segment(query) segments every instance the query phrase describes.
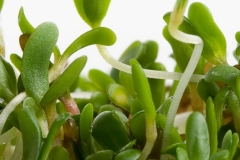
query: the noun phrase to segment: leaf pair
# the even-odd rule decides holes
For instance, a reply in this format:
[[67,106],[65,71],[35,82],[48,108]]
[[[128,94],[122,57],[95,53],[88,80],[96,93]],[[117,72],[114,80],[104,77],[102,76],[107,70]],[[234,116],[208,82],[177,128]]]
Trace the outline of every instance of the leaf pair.
[[81,17],[91,28],[95,28],[100,26],[102,21],[106,14],[110,3],[110,0],[74,0],[75,6],[78,12]]
[[[191,4],[188,10],[188,18],[184,17],[183,21],[179,28],[183,32],[200,36],[203,39],[204,45],[202,56],[210,62],[216,65],[226,63],[226,42],[225,38],[223,34],[215,22],[208,8],[203,4],[199,2],[196,2]],[[175,58],[182,71],[183,71],[188,62],[189,61],[180,56],[184,55],[187,59],[192,52],[193,46],[188,44],[182,43],[173,39],[168,32],[166,26],[163,31],[164,36],[172,46]],[[196,73],[203,73],[203,67],[205,63],[204,59],[201,59],[195,72]],[[169,23],[170,16],[169,13],[164,16],[164,20]],[[183,47],[178,47],[181,45]]]

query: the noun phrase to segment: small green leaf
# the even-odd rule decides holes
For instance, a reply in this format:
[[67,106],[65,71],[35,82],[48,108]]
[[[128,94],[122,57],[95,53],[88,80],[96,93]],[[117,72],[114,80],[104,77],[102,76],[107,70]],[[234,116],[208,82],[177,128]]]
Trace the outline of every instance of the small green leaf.
[[4,4],[4,0],[0,0],[0,12],[1,12]]
[[23,144],[23,152],[22,159],[31,160],[37,160],[39,155],[40,155],[40,151],[42,143],[42,141],[41,130],[36,117],[35,116],[29,109],[25,108],[22,108],[18,113],[18,119],[22,134]]
[[106,104],[109,104],[110,100],[108,98],[106,94],[98,91],[94,92],[93,92],[89,102],[92,103],[93,107],[94,107],[94,111],[98,113],[99,113],[100,107]]
[[[185,68],[186,68],[192,54],[194,45],[190,44],[184,43],[177,40],[173,38],[170,34],[168,30],[168,26],[165,26],[163,30],[163,35],[165,39],[169,42],[172,48],[174,55],[174,59],[176,60],[177,64],[181,70],[181,72],[184,72]],[[203,74],[203,70],[205,62],[206,61],[202,58],[201,57],[198,63],[194,72],[194,73]],[[182,47],[179,47],[180,46]]]
[[114,106],[116,105],[108,104],[104,104],[106,105],[102,105],[99,110],[99,113],[106,111],[121,111],[119,112],[123,111],[118,107]]
[[35,103],[34,99],[30,97],[28,97],[24,100],[23,105],[23,107],[28,109],[34,114],[35,114],[36,117],[38,121],[39,125],[41,129],[43,139],[44,138],[46,138],[49,130],[48,129],[48,124],[46,115],[43,109],[37,106]]
[[94,120],[92,124],[92,135],[93,137],[96,141],[102,148],[107,150],[108,149],[112,150],[115,152],[119,151],[121,148],[130,142],[130,133],[128,129],[127,124],[128,119],[121,112],[115,111],[109,112],[111,111],[106,111],[101,113],[94,119]]
[[132,75],[128,73],[121,71],[120,70],[119,75],[120,84],[125,87],[128,92],[132,97],[136,97],[136,95],[133,83]]
[[232,89],[236,91],[236,79],[239,74],[240,76],[240,72],[237,68],[227,65],[220,65],[213,67],[206,73],[205,78],[206,82],[208,82],[219,81],[229,85]]
[[[148,78],[149,83],[151,91],[153,101],[156,109],[158,109],[163,102],[164,102],[166,93],[165,84],[165,80],[161,79],[156,79]],[[163,64],[155,62],[154,62],[150,64],[149,63],[148,69],[160,71],[166,71],[166,69],[163,65]]]
[[235,38],[238,44],[240,44],[240,31],[239,31],[235,33]]
[[91,154],[91,129],[93,118],[93,108],[92,104],[88,103],[83,109],[80,115],[80,120],[79,124],[80,136],[81,141],[83,150],[84,150],[84,157],[86,157]]
[[219,62],[222,63],[226,63],[226,42],[225,38],[223,34],[215,22],[211,14],[209,9],[203,4],[199,2],[195,2],[190,5],[188,13],[188,17],[190,21],[196,29],[203,40],[205,45],[206,42],[209,46],[210,46],[211,50],[218,59]]
[[236,151],[238,150],[236,149],[240,147],[238,147],[239,139],[239,135],[236,133],[235,132],[232,136],[232,143],[230,151],[230,157],[229,155],[230,159],[233,159],[234,156]]
[[221,150],[215,154],[211,157],[210,158],[209,160],[229,160],[229,151],[227,150]]
[[240,135],[240,125],[237,123],[240,122],[240,102],[236,94],[232,91],[230,91],[228,95],[227,104],[227,105],[231,112],[233,119],[235,128],[237,133]]
[[1,98],[7,102],[10,102],[13,97],[17,94],[17,85],[15,73],[11,65],[1,56],[0,57],[0,76],[1,74],[0,83],[0,98]]
[[39,158],[40,159],[46,159],[48,156],[50,152],[52,147],[52,143],[61,126],[71,117],[71,114],[67,112],[68,113],[59,114],[58,116],[53,122],[49,131],[49,133],[47,137],[43,142],[40,153]]
[[172,97],[168,97],[158,109],[157,111],[158,115],[160,113],[165,116],[167,117],[169,108],[171,104],[172,100]]
[[114,152],[110,150],[102,150],[104,151],[100,151],[87,157],[86,160],[113,160]]
[[145,116],[144,111],[141,111],[135,114],[134,115],[130,120],[129,122],[129,126],[133,136],[136,140],[138,145],[139,143],[142,147],[144,145],[146,140],[145,141],[146,133],[145,134],[146,127]]
[[180,160],[188,160],[188,155],[186,150],[181,147],[178,147],[176,150],[177,155],[177,159]]
[[186,141],[188,156],[190,160],[208,160],[210,155],[209,132],[208,134],[208,131],[207,124],[202,114],[198,112],[192,112],[188,118],[186,125]]
[[133,100],[133,98],[131,96],[124,87],[116,83],[112,83],[108,85],[107,89],[107,93],[110,100],[116,105],[123,108],[124,109],[128,111],[130,111],[130,107]]
[[12,54],[11,53],[10,58],[11,61],[18,70],[20,73],[21,71],[22,59],[19,55],[15,54]]
[[18,24],[22,33],[32,33],[34,31],[34,27],[30,24],[26,17],[22,6],[19,11],[18,18]]
[[203,101],[207,102],[207,101],[209,97],[214,98],[218,92],[219,90],[219,89],[218,85],[214,82],[206,82],[206,80],[205,79],[201,79],[197,84],[197,90],[199,95]]
[[98,87],[98,90],[105,94],[107,94],[106,92],[107,86],[111,83],[115,83],[115,81],[108,75],[102,71],[101,71],[97,69],[92,69],[89,71],[89,75],[88,75],[90,79],[95,85],[96,86]]
[[82,57],[75,59],[63,72],[53,83],[50,87],[46,93],[43,97],[41,101],[41,105],[43,106],[53,100],[56,99],[66,91],[67,91],[74,82],[79,76],[80,73],[84,67],[87,61],[87,57],[86,56],[82,56]]
[[106,14],[111,0],[74,0],[75,6],[78,12],[81,17],[90,27],[95,28],[100,26],[102,21],[104,18]]
[[114,32],[111,30],[105,27],[99,27],[94,29],[93,29],[85,33],[80,36],[69,45],[69,46],[64,52],[62,56],[62,59],[66,59],[70,57],[72,54],[81,49],[87,46],[94,44],[99,44],[109,46],[114,44],[116,40],[116,36]]
[[185,144],[181,142],[179,143],[175,143],[168,146],[163,150],[160,152],[163,154],[168,154],[172,155],[176,157],[177,155],[176,156],[177,152],[176,153],[177,149],[178,148],[182,148],[186,150],[186,144]]
[[132,74],[134,85],[135,90],[139,99],[140,100],[145,111],[146,117],[147,120],[151,121],[155,121],[156,113],[155,107],[153,102],[150,87],[148,81],[148,80],[145,75],[142,68],[138,62],[136,60],[132,59],[131,62],[132,70]]
[[136,149],[131,149],[124,151],[119,153],[119,154],[116,155],[115,160],[137,160],[141,153],[141,151]]
[[227,98],[230,91],[230,88],[228,87],[223,87],[223,89],[222,87],[216,95],[214,99],[214,107],[216,118],[217,123],[217,127],[218,131],[220,129],[222,125],[222,123],[223,115],[222,117],[223,112],[222,114],[224,107],[225,107]]
[[68,152],[64,147],[60,146],[56,146],[52,148],[49,154],[48,159],[51,160],[70,160],[69,154]]
[[48,72],[50,57],[53,49],[57,41],[58,35],[58,29],[55,24],[54,24],[50,22],[45,22],[38,26],[31,35],[25,47],[22,60],[22,81],[28,95],[32,97],[33,97],[37,104],[39,104],[42,98],[47,91],[49,87],[48,78]]
[[227,132],[224,136],[224,137],[222,141],[221,150],[226,150],[230,151],[231,150],[232,140],[232,131],[230,130],[228,131]]
[[206,103],[206,120],[208,127],[209,132],[210,146],[210,156],[211,156],[217,152],[218,148],[218,140],[216,134],[217,136],[217,123],[214,109],[214,105],[213,101],[211,97],[209,97]]

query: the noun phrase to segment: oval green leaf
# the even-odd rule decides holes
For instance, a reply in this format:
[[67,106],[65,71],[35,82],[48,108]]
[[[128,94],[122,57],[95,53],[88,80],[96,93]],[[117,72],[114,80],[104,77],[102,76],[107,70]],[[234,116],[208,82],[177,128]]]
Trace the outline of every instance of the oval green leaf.
[[57,98],[70,88],[70,87],[79,76],[87,61],[87,57],[86,56],[82,56],[82,57],[75,59],[63,72],[53,83],[50,87],[46,93],[43,97],[41,101],[41,105],[43,106],[48,103]]
[[101,113],[94,119],[94,120],[92,124],[92,135],[93,137],[96,141],[102,148],[107,150],[108,149],[112,150],[116,152],[123,148],[124,146],[130,142],[130,133],[128,129],[127,124],[128,119],[121,112],[115,111],[109,112],[111,111],[106,111]]
[[23,53],[22,64],[22,81],[28,95],[32,97],[33,97],[37,104],[39,104],[42,98],[47,91],[49,87],[48,78],[48,72],[50,57],[53,49],[57,41],[58,35],[58,29],[56,25],[50,22],[46,22],[41,24],[34,30],[34,31],[31,35],[26,45]]
[[104,18],[106,14],[111,0],[74,0],[75,6],[78,12],[81,17],[90,27],[95,28],[100,26],[102,21]]
[[42,143],[41,129],[35,116],[29,109],[23,108],[18,113],[18,119],[21,130],[23,142],[23,152],[22,159],[35,160],[37,160],[39,155],[40,155],[40,151]]
[[220,63],[226,63],[226,42],[225,38],[223,34],[215,22],[209,9],[203,4],[199,2],[195,2],[190,5],[188,12],[188,17],[190,21],[196,29],[203,40],[205,45],[205,43],[209,44],[211,50],[218,59]]
[[189,159],[193,160],[205,160],[209,159],[210,153],[209,135],[208,131],[207,124],[202,114],[198,112],[192,112],[188,118],[186,125],[186,142],[188,155]]

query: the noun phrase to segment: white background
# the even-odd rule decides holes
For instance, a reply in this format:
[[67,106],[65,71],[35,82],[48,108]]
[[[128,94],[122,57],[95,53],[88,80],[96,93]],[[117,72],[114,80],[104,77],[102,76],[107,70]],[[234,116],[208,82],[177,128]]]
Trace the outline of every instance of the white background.
[[[107,15],[101,25],[111,29],[117,34],[117,42],[112,46],[108,48],[111,54],[117,59],[130,43],[136,40],[144,42],[148,40],[155,40],[159,45],[159,52],[158,61],[163,63],[166,67],[168,71],[173,71],[175,63],[169,56],[172,52],[170,46],[162,36],[162,30],[165,25],[165,23],[162,18],[165,13],[171,11],[174,5],[175,0],[112,0]],[[8,58],[11,53],[23,54],[19,46],[18,38],[21,33],[18,27],[18,12],[21,6],[23,7],[27,18],[34,27],[45,21],[52,21],[58,25],[60,32],[59,38],[57,44],[62,52],[67,48],[69,44],[79,36],[90,29],[81,19],[75,8],[73,0],[6,0],[1,15],[1,22],[3,30],[6,47],[6,58]],[[202,0],[202,2],[208,6],[211,11],[216,22],[226,37],[227,44],[228,63],[233,66],[237,61],[233,58],[232,53],[236,46],[235,36],[235,32],[240,30],[240,2],[237,0],[226,1],[228,0]],[[81,50],[74,54],[73,58],[77,56],[86,55],[89,57],[87,65],[82,74],[86,74],[89,68],[97,68],[105,71],[109,71],[111,67],[101,58],[95,46],[91,46]],[[195,1],[190,0],[189,4]]]

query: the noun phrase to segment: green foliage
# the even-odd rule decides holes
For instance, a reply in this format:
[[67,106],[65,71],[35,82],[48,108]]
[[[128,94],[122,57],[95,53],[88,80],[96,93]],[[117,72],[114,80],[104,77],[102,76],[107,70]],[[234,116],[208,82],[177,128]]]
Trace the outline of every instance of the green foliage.
[[[188,9],[188,17],[183,17],[183,12],[187,5],[187,0],[177,0],[175,9],[162,17],[167,24],[164,28],[162,34],[172,47],[173,57],[176,62],[175,73],[167,72],[163,64],[157,61],[159,46],[155,41],[149,40],[144,42],[136,41],[130,44],[120,57],[119,61],[115,61],[107,54],[104,46],[113,45],[116,41],[116,35],[110,28],[100,27],[110,5],[110,0],[74,0],[75,6],[80,16],[92,29],[80,35],[61,53],[57,46],[58,32],[57,26],[51,22],[40,23],[35,29],[28,20],[22,7],[18,15],[18,25],[22,33],[19,38],[19,44],[24,55],[10,54],[11,64],[2,55],[0,58],[0,159],[6,159],[8,151],[13,147],[12,159],[22,157],[22,159],[51,160],[60,159],[113,160],[170,159],[185,160],[228,160],[239,159],[240,113],[240,73],[239,69],[240,49],[240,31],[236,33],[235,37],[237,45],[234,54],[237,60],[235,67],[227,65],[226,48],[226,41],[209,10],[205,5],[199,2],[192,3]],[[90,45],[97,45],[102,56],[119,65],[119,70],[112,68],[110,72],[104,72],[98,69],[90,69],[87,77],[80,75],[87,62],[87,56],[78,57],[70,63],[69,58],[79,50]],[[180,104],[174,104],[179,108],[178,112],[187,108],[194,111],[182,123],[186,131],[182,134],[177,127],[170,122],[169,117],[176,118],[171,106],[177,100],[182,100]],[[191,87],[179,86],[178,80],[188,83],[187,77],[192,77],[197,90],[195,94],[190,93]],[[202,113],[194,110],[194,99],[198,99],[198,103],[202,104]],[[165,84],[165,79],[171,77],[174,81],[170,88]],[[194,53],[201,54],[200,59],[191,64],[195,57],[191,57]],[[178,89],[186,93],[182,96],[174,93]],[[187,68],[196,65],[193,75]],[[180,38],[174,34],[181,32]],[[169,133],[168,139],[163,135]],[[158,78],[148,78],[157,75]],[[15,73],[16,68],[20,74]],[[83,95],[86,91],[88,96]],[[1,10],[3,0],[0,4]]]

